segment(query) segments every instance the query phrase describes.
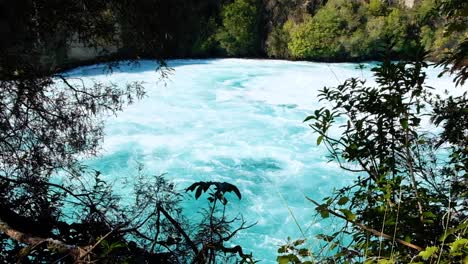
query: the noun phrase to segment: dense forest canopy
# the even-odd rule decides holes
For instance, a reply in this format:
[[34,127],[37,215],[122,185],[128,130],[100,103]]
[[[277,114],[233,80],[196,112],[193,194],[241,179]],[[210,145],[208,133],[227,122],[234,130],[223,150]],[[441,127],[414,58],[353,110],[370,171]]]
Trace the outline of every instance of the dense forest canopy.
[[[408,59],[416,45],[416,40],[420,40],[425,49],[431,51],[428,58],[432,60],[440,60],[444,53],[457,46],[467,36],[466,28],[448,33],[444,30],[448,21],[446,16],[441,14],[439,0],[399,1],[363,0],[249,0],[217,1],[213,0],[195,1],[115,1],[86,3],[86,14],[79,10],[81,4],[70,4],[65,1],[44,2],[38,13],[34,8],[34,1],[21,0],[13,3],[3,2],[2,33],[6,37],[1,43],[15,54],[21,49],[30,49],[34,42],[31,38],[32,25],[30,20],[37,16],[37,25],[49,25],[49,30],[40,32],[41,49],[35,48],[43,63],[62,65],[81,58],[72,51],[82,49],[91,54],[87,59],[109,54],[121,58],[148,57],[152,58],[203,57],[264,57],[284,59],[300,59],[325,61],[348,61],[379,60],[380,48],[391,38],[393,59]],[[79,19],[80,24],[68,23],[67,20]],[[64,23],[54,23],[62,18]],[[94,27],[90,32],[85,27]]]
[[[377,0],[277,0],[189,1],[181,0],[105,1],[101,0],[57,1],[18,0],[0,2],[0,172],[0,261],[32,263],[218,263],[222,261],[254,263],[251,255],[229,241],[239,232],[251,226],[242,217],[230,218],[225,214],[228,193],[241,200],[241,190],[226,182],[198,182],[185,189],[197,198],[207,197],[209,202],[199,222],[187,221],[179,204],[183,198],[180,192],[162,176],[145,175],[142,169],[135,172],[131,204],[123,203],[99,172],[83,165],[79,157],[96,155],[103,137],[103,119],[144,96],[142,84],[138,82],[125,84],[97,83],[90,85],[74,81],[62,73],[63,69],[80,61],[72,56],[70,50],[74,45],[94,53],[89,59],[100,61],[122,58],[134,62],[143,57],[158,59],[164,73],[164,59],[174,57],[205,57],[236,56],[333,61],[378,59],[384,61],[374,71],[378,88],[368,86],[364,80],[351,79],[336,87],[321,90],[320,99],[330,102],[330,108],[319,109],[305,119],[319,136],[316,144],[324,144],[330,152],[330,158],[344,169],[361,173],[354,184],[341,189],[319,202],[311,200],[322,217],[339,217],[347,223],[339,233],[319,235],[328,250],[316,253],[302,247],[306,240],[290,241],[279,249],[278,263],[351,263],[355,262],[378,263],[426,262],[441,263],[466,263],[468,258],[467,215],[468,128],[466,95],[441,97],[433,96],[425,85],[427,60],[438,61],[444,72],[454,73],[459,90],[467,78],[467,2],[462,0],[381,1]],[[443,129],[439,135],[419,134],[419,128],[424,108],[430,106],[431,121]],[[331,138],[327,132],[338,117],[348,120],[343,135]],[[437,155],[442,147],[449,157],[440,161]],[[348,234],[351,241],[336,241],[339,234]],[[109,62],[109,71],[118,65]]]

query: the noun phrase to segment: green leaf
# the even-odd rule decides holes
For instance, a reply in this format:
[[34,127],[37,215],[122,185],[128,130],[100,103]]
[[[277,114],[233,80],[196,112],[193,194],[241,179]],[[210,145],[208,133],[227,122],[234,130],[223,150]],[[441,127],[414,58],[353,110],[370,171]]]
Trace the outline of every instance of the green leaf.
[[197,199],[201,196],[202,192],[202,188],[200,187],[199,186],[196,190],[195,197],[195,199]]
[[311,255],[311,254],[310,250],[303,248],[304,249],[300,249],[299,248],[298,253],[301,257],[307,257]]
[[357,216],[350,211],[351,210],[345,209],[341,209],[338,211],[341,211],[345,216],[347,220],[353,221],[356,217]]
[[394,260],[390,259],[381,259],[376,263],[381,264],[394,264],[395,262]]
[[426,218],[435,218],[436,216],[434,213],[430,212],[423,212],[423,216]]
[[193,191],[197,188],[196,187],[201,183],[198,182],[196,183],[195,183],[190,186],[186,189],[186,192]]
[[320,135],[317,139],[317,145],[320,145],[323,140],[324,136],[322,135]]
[[346,204],[349,200],[349,198],[347,197],[341,197],[338,201],[338,205],[342,205]]
[[329,217],[329,213],[328,210],[321,210],[320,213],[322,218],[328,218]]
[[329,213],[328,208],[326,204],[323,204],[319,206],[316,209],[320,214],[322,218],[327,218],[329,217]]
[[301,245],[305,243],[306,240],[304,239],[300,239],[293,242],[294,247],[295,246]]
[[103,240],[100,244],[103,248],[109,248],[109,244],[107,240]]
[[428,260],[430,258],[438,251],[438,247],[434,246],[430,247],[428,247],[423,251],[422,251],[417,255],[423,258],[424,260]]
[[125,245],[123,242],[117,242],[113,243],[110,247],[112,249],[122,248],[126,246]]
[[408,129],[408,119],[404,118],[405,119],[400,119],[400,123],[405,130]]
[[331,236],[323,234],[319,234],[315,236],[317,237],[317,238],[328,242],[332,241],[334,238],[334,236]]
[[288,264],[289,262],[289,257],[287,256],[278,256],[277,259],[278,264]]
[[241,194],[239,190],[236,186],[232,185],[231,187],[231,191],[235,193],[239,199],[240,200],[242,198]]
[[296,264],[300,264],[301,262],[297,255],[291,253],[291,254],[288,255],[290,262],[292,262]]
[[451,253],[455,253],[461,251],[463,249],[468,249],[468,239],[464,238],[462,238],[453,242],[450,247],[451,249]]
[[448,236],[453,234],[460,230],[467,228],[468,228],[468,221],[466,221],[460,224],[456,227],[451,229],[448,229],[445,233],[439,240],[440,241],[444,241]]
[[278,253],[286,253],[288,249],[288,246],[286,245],[281,246],[278,250]]
[[307,117],[302,121],[305,122],[306,122],[312,119],[314,119],[314,115],[313,117],[312,115]]

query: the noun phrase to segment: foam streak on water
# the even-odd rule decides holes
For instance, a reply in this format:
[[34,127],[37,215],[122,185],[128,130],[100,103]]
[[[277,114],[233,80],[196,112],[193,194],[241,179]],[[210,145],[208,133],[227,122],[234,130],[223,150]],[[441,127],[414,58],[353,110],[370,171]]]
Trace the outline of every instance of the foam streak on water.
[[[237,237],[235,242],[241,244],[247,252],[253,251],[257,259],[264,259],[263,263],[274,263],[277,248],[289,236],[300,239],[302,235],[291,215],[291,211],[308,237],[323,231],[323,225],[314,219],[314,206],[304,199],[304,195],[317,199],[328,196],[334,188],[350,182],[352,177],[342,172],[335,164],[327,162],[325,148],[315,146],[316,137],[302,120],[320,105],[317,99],[318,90],[326,86],[335,86],[349,77],[371,78],[370,65],[364,70],[356,69],[356,64],[328,64],[301,62],[226,59],[222,60],[176,60],[168,63],[176,71],[163,84],[154,70],[156,66],[153,62],[143,61],[138,68],[125,67],[111,75],[105,75],[99,67],[88,67],[75,70],[71,74],[80,77],[123,84],[134,81],[143,81],[148,93],[147,97],[126,109],[116,117],[107,120],[102,155],[89,163],[110,178],[117,178],[124,174],[131,175],[136,173],[136,161],[144,163],[147,173],[156,174],[167,173],[167,177],[175,180],[182,190],[195,181],[226,181],[238,186],[244,196],[241,202],[235,202],[235,197],[231,196],[230,210],[243,212],[247,220],[258,224]],[[452,85],[450,79],[435,79],[437,70],[430,69],[430,85],[445,88]],[[206,205],[203,202],[193,203],[188,209],[193,215],[199,211],[193,205]]]

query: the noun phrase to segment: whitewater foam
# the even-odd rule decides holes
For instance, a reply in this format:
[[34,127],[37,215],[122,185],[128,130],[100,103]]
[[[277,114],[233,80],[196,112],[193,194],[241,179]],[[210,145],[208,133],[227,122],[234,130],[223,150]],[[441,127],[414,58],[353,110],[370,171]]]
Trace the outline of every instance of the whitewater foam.
[[[164,83],[160,81],[160,74],[155,71],[157,65],[149,61],[140,61],[140,67],[123,66],[111,75],[103,74],[100,66],[80,68],[70,72],[70,76],[81,77],[87,83],[98,81],[111,81],[120,85],[135,81],[143,81],[148,96],[126,109],[116,117],[109,117],[106,122],[103,150],[99,157],[87,162],[111,179],[120,177],[122,173],[135,174],[137,161],[143,163],[148,173],[155,174],[165,173],[182,189],[197,181],[226,181],[237,185],[243,194],[243,199],[237,202],[235,196],[230,196],[229,210],[244,213],[247,221],[258,224],[238,236],[233,243],[240,243],[247,252],[253,252],[255,257],[265,263],[275,263],[277,247],[286,241],[286,237],[300,238],[304,235],[310,238],[333,225],[333,220],[320,224],[314,216],[314,206],[303,197],[306,195],[318,200],[330,194],[332,190],[352,181],[352,176],[340,170],[337,164],[328,162],[326,148],[316,146],[316,137],[302,120],[315,109],[326,103],[317,101],[318,90],[326,86],[335,86],[349,77],[371,78],[370,68],[376,64],[365,64],[365,69],[358,69],[357,64],[346,63],[340,64],[255,60],[227,59],[223,60],[179,60],[169,61],[169,66],[175,70]],[[436,79],[436,70],[430,69],[429,85],[445,88],[452,85],[449,78]],[[203,206],[207,203],[191,199],[188,204]],[[188,208],[189,214],[197,214],[200,208]],[[296,220],[301,227],[302,233],[296,224]]]

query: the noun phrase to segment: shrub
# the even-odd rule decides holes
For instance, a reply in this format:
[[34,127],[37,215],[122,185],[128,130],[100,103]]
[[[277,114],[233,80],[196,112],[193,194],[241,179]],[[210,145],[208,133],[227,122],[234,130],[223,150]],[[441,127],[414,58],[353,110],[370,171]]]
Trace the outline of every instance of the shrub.
[[256,0],[235,0],[234,2],[225,6],[222,11],[222,20],[223,26],[216,35],[216,39],[220,42],[220,46],[225,50],[228,55],[235,56],[239,56],[254,55],[258,53],[259,47],[259,8]]

